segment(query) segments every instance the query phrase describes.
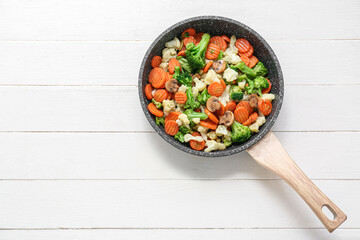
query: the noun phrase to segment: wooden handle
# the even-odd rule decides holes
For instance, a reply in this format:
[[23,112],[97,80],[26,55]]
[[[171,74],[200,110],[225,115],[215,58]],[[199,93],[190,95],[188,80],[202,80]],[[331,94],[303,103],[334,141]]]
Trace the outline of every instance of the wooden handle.
[[[330,233],[338,227],[347,219],[346,215],[313,183],[302,171],[291,158],[281,144],[275,135],[271,132],[270,132],[262,138],[258,143],[248,149],[247,152],[261,165],[271,170],[277,174],[289,184],[303,199],[313,211]],[[334,215],[334,219],[330,220],[324,213],[322,209],[325,205]]]

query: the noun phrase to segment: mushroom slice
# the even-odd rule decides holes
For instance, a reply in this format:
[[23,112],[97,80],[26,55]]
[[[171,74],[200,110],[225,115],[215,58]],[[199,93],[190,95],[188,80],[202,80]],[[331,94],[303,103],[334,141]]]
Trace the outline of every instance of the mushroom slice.
[[249,103],[251,107],[256,108],[257,108],[257,106],[259,98],[256,94],[251,94],[249,97]]
[[215,112],[215,111],[220,109],[221,107],[221,105],[217,97],[213,96],[211,97],[207,100],[206,106],[207,108],[210,112]]
[[173,78],[173,79],[170,80],[165,83],[165,87],[168,92],[174,93],[178,91],[179,87],[178,82],[177,80]]
[[226,111],[224,115],[220,117],[219,122],[219,124],[222,124],[228,127],[232,125],[234,121],[234,115],[232,111]]
[[219,60],[214,62],[213,61],[212,67],[216,73],[219,73],[217,74],[224,72],[224,71],[226,68],[226,64],[224,60]]

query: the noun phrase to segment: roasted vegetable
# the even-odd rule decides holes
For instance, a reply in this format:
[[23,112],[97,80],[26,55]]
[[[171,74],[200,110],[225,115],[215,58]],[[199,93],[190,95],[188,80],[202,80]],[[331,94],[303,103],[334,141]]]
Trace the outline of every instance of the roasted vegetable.
[[186,110],[184,113],[188,116],[188,120],[189,118],[190,122],[192,122],[191,120],[194,118],[199,118],[200,120],[204,120],[208,118],[208,115],[204,113],[202,113],[196,112],[190,109]]
[[231,127],[232,131],[232,141],[235,142],[240,143],[244,142],[249,139],[251,135],[251,131],[250,131],[249,127],[243,125],[236,121],[235,120]]
[[186,58],[193,71],[196,71],[205,67],[205,53],[210,39],[210,35],[205,33],[206,34],[203,34],[202,38],[198,45],[196,45],[192,42],[186,45]]
[[186,58],[182,57],[177,58],[179,59],[179,62],[183,71],[184,72],[188,73],[192,73],[193,71]]
[[[195,109],[200,107],[200,103],[195,100],[193,96],[192,89],[192,87],[190,87],[186,90],[187,100],[184,106],[185,109]],[[191,76],[190,77],[191,79]]]
[[253,79],[256,77],[256,72],[252,69],[247,66],[246,65],[242,60],[241,62],[237,64],[230,67],[231,69],[239,71],[239,70],[243,73],[245,73],[248,78]]
[[266,76],[267,73],[267,69],[262,62],[258,62],[253,69],[255,72],[257,76]]
[[236,85],[234,87],[233,85],[230,89],[230,97],[231,99],[239,101],[243,99],[243,93],[240,87]]

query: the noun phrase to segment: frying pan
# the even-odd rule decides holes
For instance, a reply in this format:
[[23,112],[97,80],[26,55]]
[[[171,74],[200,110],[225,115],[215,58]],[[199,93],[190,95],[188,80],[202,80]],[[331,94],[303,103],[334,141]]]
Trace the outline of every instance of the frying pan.
[[[184,20],[172,26],[163,32],[150,46],[145,55],[141,65],[138,83],[138,88],[141,105],[146,117],[156,132],[166,141],[175,147],[190,154],[198,155],[206,157],[228,156],[246,150],[260,165],[273,171],[288,183],[303,199],[313,211],[329,232],[333,231],[345,221],[347,217],[301,170],[291,158],[276,137],[270,130],[279,115],[284,95],[284,84],[282,72],[279,63],[275,54],[267,42],[256,32],[247,26],[237,21],[223,17],[213,16],[201,16]],[[225,35],[229,36],[233,35],[246,38],[254,47],[258,59],[264,63],[268,70],[268,75],[272,82],[272,88],[271,92],[277,96],[272,103],[273,109],[271,113],[266,119],[266,123],[261,127],[259,132],[252,135],[249,140],[241,144],[234,144],[226,149],[221,151],[209,152],[197,151],[192,149],[187,145],[180,143],[172,137],[165,133],[164,128],[156,125],[155,118],[148,111],[147,106],[150,102],[144,94],[144,89],[148,81],[147,78],[151,70],[151,59],[156,55],[161,55],[162,50],[166,42],[172,40],[175,36],[179,36],[186,28],[195,28],[197,32],[205,32],[211,35]],[[323,213],[323,207],[327,207],[334,215],[334,219],[330,219]]]

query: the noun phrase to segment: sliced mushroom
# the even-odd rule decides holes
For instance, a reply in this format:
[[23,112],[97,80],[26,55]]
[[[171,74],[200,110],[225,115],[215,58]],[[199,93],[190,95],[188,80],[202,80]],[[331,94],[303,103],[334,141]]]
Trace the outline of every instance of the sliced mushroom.
[[170,80],[165,83],[165,87],[167,91],[173,93],[177,92],[177,91],[179,88],[178,81],[176,79],[172,79]]
[[213,96],[211,97],[207,100],[206,106],[207,108],[210,112],[215,112],[215,111],[220,109],[221,107],[221,105],[217,97]]
[[224,72],[224,71],[226,68],[226,64],[224,60],[219,60],[214,62],[213,61],[212,67],[216,73],[219,73],[217,74]]
[[192,79],[196,78],[200,79],[202,77],[198,74],[200,73],[195,73],[197,74],[192,75]]
[[224,115],[220,117],[219,122],[219,124],[222,124],[228,127],[232,125],[234,121],[234,115],[232,111],[226,111]]
[[257,108],[257,106],[259,98],[256,94],[251,94],[249,97],[249,103],[251,107],[256,108]]

